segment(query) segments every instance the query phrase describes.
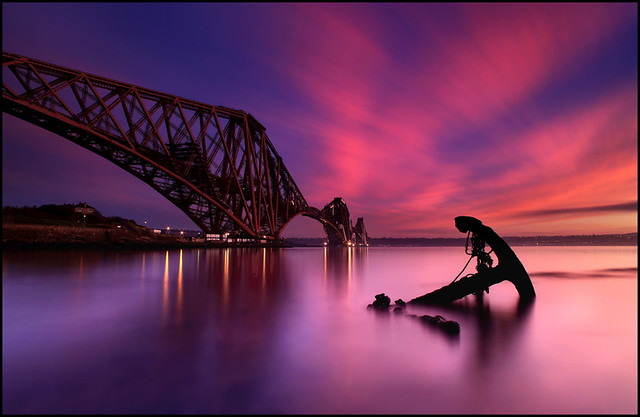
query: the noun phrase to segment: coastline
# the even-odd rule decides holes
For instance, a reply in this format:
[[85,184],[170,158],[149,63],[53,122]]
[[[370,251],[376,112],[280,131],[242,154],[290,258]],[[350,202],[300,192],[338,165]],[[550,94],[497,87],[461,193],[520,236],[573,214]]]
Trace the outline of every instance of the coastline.
[[157,234],[143,227],[131,228],[69,226],[38,224],[12,224],[2,223],[2,250],[48,249],[59,250],[82,249],[160,249],[183,248],[216,248],[239,247],[287,247],[288,245],[281,243],[242,243],[215,241],[194,240],[177,235]]
[[[176,235],[154,233],[145,227],[129,224],[121,228],[111,225],[99,225],[85,226],[2,222],[2,250],[18,250],[49,249],[54,250],[157,249],[194,248],[304,247],[323,247],[323,238],[292,238],[270,243],[247,242],[208,241]],[[544,236],[527,238],[513,237],[504,237],[505,241],[513,247],[520,246],[637,246],[637,234],[586,236]],[[369,238],[370,247],[465,247],[465,238]]]

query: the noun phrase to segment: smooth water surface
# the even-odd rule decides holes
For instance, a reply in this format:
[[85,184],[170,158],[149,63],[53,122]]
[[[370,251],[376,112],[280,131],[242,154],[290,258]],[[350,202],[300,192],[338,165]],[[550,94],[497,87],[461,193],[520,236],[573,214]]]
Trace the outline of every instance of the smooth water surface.
[[[536,302],[527,309],[518,308],[517,291],[508,281],[495,285],[479,304],[473,295],[451,307],[410,307],[399,313],[366,309],[378,293],[406,301],[447,284],[458,274],[468,259],[462,248],[368,248],[202,249],[159,251],[55,251],[3,252],[3,413],[637,413],[637,247],[515,247],[516,252],[530,274],[537,293]],[[460,322],[461,334],[453,337],[415,317],[426,314]]]

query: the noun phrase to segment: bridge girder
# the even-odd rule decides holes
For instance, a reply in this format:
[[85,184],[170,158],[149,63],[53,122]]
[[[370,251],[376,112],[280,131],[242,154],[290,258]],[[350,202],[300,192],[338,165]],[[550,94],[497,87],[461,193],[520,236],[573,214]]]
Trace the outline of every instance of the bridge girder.
[[204,232],[259,239],[275,240],[289,221],[298,214],[308,215],[322,222],[328,234],[339,231],[341,223],[332,224],[328,216],[309,206],[266,133],[266,128],[248,113],[221,106],[209,105],[36,60],[3,51],[3,72],[2,111],[57,134],[109,160],[148,184],[179,208]]
[[346,204],[342,198],[336,197],[321,210],[321,216],[328,221],[323,223],[328,239],[328,244],[331,246],[352,245],[353,235],[353,228],[348,208]]
[[324,206],[322,210],[310,207],[301,214],[314,218],[322,223],[330,246],[368,246],[367,236],[363,218],[359,218],[355,227],[353,227],[347,204],[341,197],[335,197],[332,201]]
[[354,230],[354,238],[356,246],[368,246],[368,236],[365,225],[364,226],[364,221],[363,216],[357,219],[356,227],[355,225]]

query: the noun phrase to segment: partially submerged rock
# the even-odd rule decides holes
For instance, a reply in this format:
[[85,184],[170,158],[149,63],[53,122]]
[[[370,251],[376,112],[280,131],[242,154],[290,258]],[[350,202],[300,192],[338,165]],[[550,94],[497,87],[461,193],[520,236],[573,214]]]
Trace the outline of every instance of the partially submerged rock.
[[[460,326],[458,322],[444,319],[441,315],[432,316],[426,315],[418,316],[414,314],[410,314],[411,317],[417,317],[423,322],[437,327],[451,335],[458,335],[460,332]],[[390,304],[390,297],[383,293],[381,293],[376,295],[373,303],[368,305],[367,308],[375,308],[373,309],[388,311]],[[406,303],[401,299],[395,300],[395,305],[393,312],[398,313],[402,313]]]
[[375,301],[367,307],[372,307],[378,309],[387,309],[390,305],[390,297],[389,297],[383,293],[375,295]]
[[[390,297],[385,294],[386,293],[382,293],[376,295],[373,303],[366,306],[369,308],[383,309],[387,309],[390,307],[391,301]],[[407,304],[401,299],[399,299],[394,302],[395,303],[395,307],[393,311],[401,311]]]
[[444,331],[450,334],[460,334],[460,326],[458,322],[444,319],[442,316],[438,315],[434,316],[424,315],[419,317],[422,321],[427,323],[438,327]]

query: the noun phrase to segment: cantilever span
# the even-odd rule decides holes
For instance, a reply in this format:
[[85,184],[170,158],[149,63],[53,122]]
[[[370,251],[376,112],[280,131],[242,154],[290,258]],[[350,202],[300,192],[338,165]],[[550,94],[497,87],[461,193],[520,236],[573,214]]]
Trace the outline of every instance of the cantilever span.
[[105,158],[148,184],[185,213],[203,232],[276,241],[290,220],[300,214],[322,221],[331,244],[347,245],[354,239],[350,218],[329,213],[329,209],[318,210],[308,204],[267,135],[266,128],[248,113],[220,106],[209,105],[25,57],[3,51],[3,70],[2,111],[53,132]]

